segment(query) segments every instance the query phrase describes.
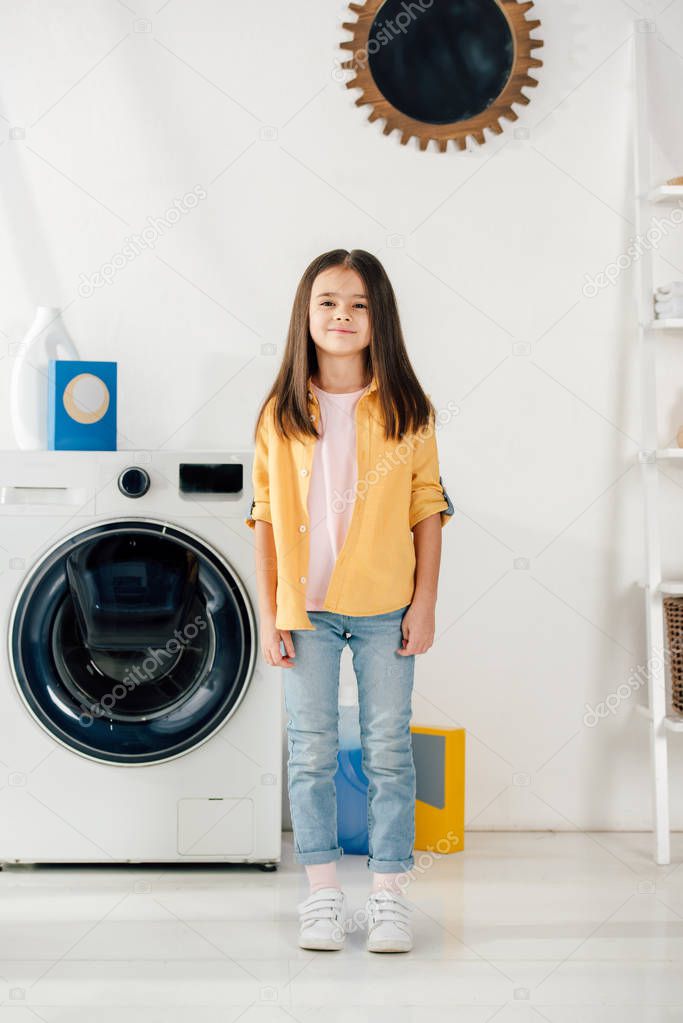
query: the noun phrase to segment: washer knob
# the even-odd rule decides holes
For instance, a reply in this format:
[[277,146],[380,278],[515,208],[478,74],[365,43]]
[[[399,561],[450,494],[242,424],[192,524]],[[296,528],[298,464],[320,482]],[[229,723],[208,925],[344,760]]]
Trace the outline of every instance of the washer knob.
[[138,498],[146,494],[150,486],[150,478],[148,473],[143,469],[135,466],[124,469],[121,473],[118,479],[118,488],[123,495],[132,498]]

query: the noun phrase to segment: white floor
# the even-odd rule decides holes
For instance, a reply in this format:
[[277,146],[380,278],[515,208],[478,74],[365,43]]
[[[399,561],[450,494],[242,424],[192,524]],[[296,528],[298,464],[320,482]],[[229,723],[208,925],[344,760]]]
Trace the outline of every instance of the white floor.
[[[523,1023],[583,1021],[590,1023],[650,1023],[683,1020],[683,835],[674,835],[672,865],[657,868],[650,859],[649,834],[468,833],[465,853],[442,857],[416,852],[416,879],[406,891],[414,909],[415,948],[410,954],[372,954],[365,951],[363,930],[352,931],[342,952],[311,952],[297,948],[296,903],[308,893],[302,869],[292,859],[292,834],[284,833],[282,866],[271,874],[255,868],[71,867],[10,868],[0,873],[0,1020],[4,1023],[55,1023],[205,1023],[295,1021],[400,1023],[445,1018],[463,1023]],[[352,913],[363,908],[370,878],[364,857],[346,856],[338,867]]]

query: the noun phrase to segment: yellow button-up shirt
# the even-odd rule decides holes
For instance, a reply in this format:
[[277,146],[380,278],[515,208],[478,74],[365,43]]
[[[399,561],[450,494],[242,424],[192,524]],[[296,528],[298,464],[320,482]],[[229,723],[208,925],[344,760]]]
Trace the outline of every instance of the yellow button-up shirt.
[[[440,512],[442,528],[455,511],[441,480],[433,416],[430,426],[397,440],[386,441],[377,394],[377,381],[375,376],[356,404],[357,481],[351,522],[330,579],[323,606],[325,610],[351,616],[382,615],[412,602],[416,561],[412,532],[418,521]],[[274,396],[267,404],[257,435],[252,471],[253,501],[246,524],[254,530],[256,519],[272,523],[277,562],[276,609],[275,628],[315,630],[305,608],[310,541],[309,530],[324,524],[309,522],[307,500],[316,437],[286,440],[278,437],[273,424]],[[318,424],[320,412],[309,375],[307,383],[308,408],[312,421]]]

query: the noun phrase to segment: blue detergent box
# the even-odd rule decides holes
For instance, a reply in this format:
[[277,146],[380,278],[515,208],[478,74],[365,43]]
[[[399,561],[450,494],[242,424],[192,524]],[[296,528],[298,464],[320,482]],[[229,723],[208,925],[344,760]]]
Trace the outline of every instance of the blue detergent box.
[[48,450],[117,450],[117,362],[78,360],[50,360],[48,368]]

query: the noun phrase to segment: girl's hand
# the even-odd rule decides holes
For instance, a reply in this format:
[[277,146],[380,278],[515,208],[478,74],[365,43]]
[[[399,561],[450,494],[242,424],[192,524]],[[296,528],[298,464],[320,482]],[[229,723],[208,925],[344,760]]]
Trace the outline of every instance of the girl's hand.
[[418,599],[413,601],[400,622],[403,635],[403,647],[395,652],[407,656],[424,653],[433,645],[435,631],[435,605],[433,601],[422,601]]
[[[275,627],[274,620],[269,620],[261,623],[261,639],[263,656],[267,664],[277,667],[290,668],[295,667],[291,660],[296,656],[290,630],[280,630]],[[285,643],[286,655],[281,654],[280,644],[281,640]]]

